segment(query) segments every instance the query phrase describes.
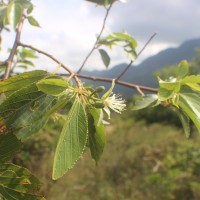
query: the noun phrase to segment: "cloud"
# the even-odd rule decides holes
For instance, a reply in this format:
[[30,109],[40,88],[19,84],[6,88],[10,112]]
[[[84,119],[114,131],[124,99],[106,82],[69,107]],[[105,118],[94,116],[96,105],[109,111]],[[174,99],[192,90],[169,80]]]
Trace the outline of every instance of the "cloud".
[[[115,9],[113,15],[115,19],[111,29],[124,29],[131,33],[140,40],[144,40],[147,39],[147,35],[157,32],[158,34],[155,41],[167,42],[179,44],[187,39],[190,39],[195,37],[199,37],[200,33],[200,27],[198,21],[200,14],[199,0],[186,1],[178,0],[174,1],[174,0],[163,1],[151,0],[145,1],[143,0],[139,1],[133,0],[126,4],[123,4],[123,6],[117,5]],[[117,14],[121,12],[121,15]]]
[[[53,55],[68,66],[73,66],[73,69],[77,70],[92,47],[96,39],[96,34],[100,31],[105,13],[105,9],[101,7],[95,7],[95,5],[82,0],[67,1],[63,0],[58,1],[52,0],[44,1],[34,0],[35,10],[33,14],[38,20],[42,28],[41,29],[32,27],[26,22],[22,35],[22,42],[32,45]],[[156,32],[157,36],[145,50],[137,62],[141,62],[145,58],[156,53],[165,48],[178,45],[188,39],[200,37],[200,28],[198,20],[200,17],[200,11],[199,0],[192,0],[188,1],[176,0],[161,1],[155,0],[129,0],[127,4],[116,3],[111,11],[106,28],[107,32],[114,31],[121,31],[125,30],[134,36],[138,43],[138,50],[140,50],[152,34]],[[127,62],[127,57],[123,54],[119,48],[114,48],[114,51],[110,54],[112,58],[112,66],[121,62]],[[97,52],[89,60],[87,64],[87,68],[94,69],[101,69],[103,65]],[[52,69],[57,65],[42,56],[37,63],[39,68]]]

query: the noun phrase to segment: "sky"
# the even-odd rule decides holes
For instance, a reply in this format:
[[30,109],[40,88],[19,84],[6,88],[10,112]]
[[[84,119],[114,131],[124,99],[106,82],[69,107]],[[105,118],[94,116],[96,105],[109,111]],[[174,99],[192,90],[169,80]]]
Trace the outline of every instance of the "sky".
[[[92,47],[101,28],[105,12],[104,7],[96,7],[95,4],[82,0],[73,0],[69,1],[63,0],[31,0],[35,7],[33,16],[39,21],[41,28],[32,27],[26,22],[23,31],[21,41],[31,45],[49,53],[74,70],[77,70],[81,65],[84,59]],[[134,37],[138,44],[137,53],[154,33],[158,33],[155,37],[143,52],[141,56],[137,59],[136,64],[140,62],[149,56],[153,55],[166,48],[171,47],[175,47],[187,40],[200,37],[200,0],[165,0],[160,1],[156,0],[130,0],[126,3],[115,3],[110,13],[105,30],[104,35],[114,32],[126,31]],[[111,67],[123,62],[129,62],[127,55],[119,48],[114,48],[108,51],[111,57]],[[96,51],[86,64],[85,69],[93,70],[100,69],[105,69],[99,55]],[[55,69],[56,65],[47,58],[41,56],[37,63],[37,68],[48,70]],[[12,45],[13,39],[7,35],[3,41],[4,52],[7,46]]]

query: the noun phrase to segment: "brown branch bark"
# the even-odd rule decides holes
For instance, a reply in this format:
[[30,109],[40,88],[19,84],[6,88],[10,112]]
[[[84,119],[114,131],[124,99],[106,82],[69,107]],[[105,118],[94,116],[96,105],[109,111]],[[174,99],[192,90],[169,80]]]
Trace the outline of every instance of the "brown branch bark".
[[58,64],[69,73],[68,76],[70,76],[71,79],[73,77],[77,84],[80,89],[82,86],[81,82],[72,70],[57,59],[53,56],[48,53],[37,48],[30,45],[24,44],[20,42],[18,45],[19,46],[26,48],[32,49],[33,50],[39,53],[44,55],[52,60],[56,63]]
[[25,44],[24,45],[21,41],[18,45],[22,47],[31,49],[37,52],[46,56],[47,57],[48,57],[59,65],[64,69],[71,75],[74,75],[74,73],[71,69],[70,71],[70,68],[65,65],[53,56],[50,54],[37,48],[30,45]]
[[[141,91],[143,90],[151,92],[158,92],[158,89],[150,87],[139,85],[131,83],[126,82],[124,81],[116,80],[115,83],[119,85],[125,86],[130,88],[134,88],[140,95],[144,96],[144,93]],[[80,78],[82,78],[94,81],[97,81],[108,82],[112,83],[112,80],[114,79],[110,78],[98,77],[94,77],[82,74],[75,74]]]
[[[79,87],[82,87],[79,79],[77,78],[84,78],[90,80],[97,81],[108,82],[112,82],[112,78],[96,77],[92,77],[87,75],[79,74],[75,74],[72,70],[57,59],[48,53],[41,50],[37,48],[30,45],[24,44],[20,42],[19,41],[18,46],[20,46],[25,48],[29,48],[35,51],[48,57],[52,60],[58,64],[68,72],[70,74],[59,74],[65,76],[70,76],[70,78],[74,77],[74,78],[77,83]],[[116,80],[116,84],[122,85],[128,87],[136,89],[139,94],[143,96],[144,96],[144,93],[141,91],[143,90],[153,92],[157,92],[157,90],[158,89],[145,86],[138,85],[122,81]]]
[[16,34],[13,46],[9,55],[9,56],[4,63],[5,63],[6,67],[6,70],[3,78],[4,80],[8,78],[9,77],[12,63],[17,50],[19,42],[20,42],[21,34],[23,26],[23,25],[25,18],[26,17],[22,16],[21,20],[17,27]]
[[92,54],[98,47],[97,48],[97,44],[104,30],[105,26],[108,16],[113,4],[109,4],[111,5],[107,8],[106,9],[106,14],[103,21],[103,24],[100,31],[99,35],[98,35],[96,40],[92,48],[86,57],[81,66],[77,72],[77,74],[79,74],[85,65],[89,58]]

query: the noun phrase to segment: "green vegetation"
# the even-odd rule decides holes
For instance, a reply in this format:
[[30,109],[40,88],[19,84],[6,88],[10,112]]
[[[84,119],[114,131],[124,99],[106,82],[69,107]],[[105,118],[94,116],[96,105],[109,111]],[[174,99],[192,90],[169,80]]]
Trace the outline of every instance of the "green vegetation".
[[[200,74],[191,75],[190,66],[186,60],[181,61],[175,74],[164,79],[158,78],[159,88],[154,88],[133,84],[120,80],[155,35],[154,33],[140,51],[136,51],[137,43],[131,35],[125,32],[119,32],[111,33],[107,36],[103,36],[106,21],[112,7],[118,0],[87,0],[93,3],[97,4],[105,9],[105,15],[101,29],[94,44],[77,72],[65,65],[48,53],[27,44],[21,43],[21,33],[26,20],[33,26],[40,27],[39,22],[31,15],[34,8],[31,0],[0,0],[0,36],[3,31],[13,30],[15,34],[12,48],[8,52],[8,58],[0,62],[1,72],[0,93],[0,199],[7,200],[44,200],[46,195],[50,199],[135,199],[139,200],[146,199],[193,199],[198,198],[199,184],[198,180],[199,172],[199,145],[191,139],[191,143],[183,139],[183,129],[187,138],[195,138],[192,123],[200,133]],[[115,78],[95,77],[88,76],[80,73],[95,50],[99,52],[104,65],[108,68],[111,60],[105,48],[120,45],[128,56],[129,63]],[[183,128],[180,130],[172,126],[158,124],[146,125],[144,121],[136,121],[136,115],[128,112],[158,106],[166,109],[170,108],[179,118]],[[66,70],[67,74],[57,74],[41,70],[30,71],[17,74],[15,68],[26,69],[35,65],[32,60],[37,58],[36,52],[42,54],[54,61],[58,65]],[[121,119],[116,116],[111,118],[111,111],[120,114],[126,109],[126,102],[120,95],[113,92],[116,84],[122,85],[136,90],[141,98],[132,99],[133,104]],[[98,80],[110,83],[110,88],[106,89],[101,85],[96,86],[83,83],[81,78],[92,80]],[[43,194],[38,193],[42,182],[31,173],[33,172],[44,181]],[[100,161],[106,142],[106,135],[108,144],[104,158]],[[93,161],[88,160],[88,151],[98,167],[94,167]],[[111,120],[113,124],[107,128],[107,135],[105,125]],[[171,117],[171,113],[166,112],[164,118]],[[70,171],[78,160],[79,166]],[[143,119],[142,114],[137,114],[137,119]],[[83,153],[87,154],[82,164],[82,157]],[[22,147],[22,153],[15,155]],[[152,92],[146,96],[144,91]],[[199,59],[195,64],[199,64]],[[56,182],[52,181],[60,179]]]
[[[90,154],[89,149],[86,150],[83,157],[78,161],[77,165],[58,181],[51,181],[51,165],[53,161],[53,153],[55,150],[58,135],[61,125],[55,125],[51,122],[46,126],[43,132],[39,137],[30,139],[24,147],[24,152],[15,158],[16,161],[32,170],[37,177],[43,177],[43,181],[44,185],[42,189],[43,194],[47,195],[47,199],[54,200],[54,199],[61,200],[65,199],[74,200],[80,200],[78,199],[88,200],[92,199],[97,200],[124,200],[143,200],[147,199],[156,200],[172,200],[176,199],[185,200],[190,199],[196,200],[200,198],[200,139],[195,129],[193,130],[191,139],[186,141],[183,129],[161,122],[157,122],[148,124],[143,120],[135,121],[133,113],[128,111],[120,117],[115,116],[112,121],[112,125],[107,126],[107,143],[102,158],[96,167],[95,162],[90,159]],[[170,118],[170,114],[165,117]],[[62,124],[62,120],[58,121]]]

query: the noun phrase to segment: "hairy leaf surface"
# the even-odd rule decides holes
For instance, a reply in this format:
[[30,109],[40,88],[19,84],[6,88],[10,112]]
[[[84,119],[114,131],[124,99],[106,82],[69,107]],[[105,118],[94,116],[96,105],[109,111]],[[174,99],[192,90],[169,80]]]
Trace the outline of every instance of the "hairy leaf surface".
[[53,170],[53,179],[57,179],[63,176],[68,170],[74,166],[75,162],[79,159],[83,152],[85,148],[87,140],[88,129],[87,126],[87,118],[84,107],[80,101],[79,97],[77,96],[70,110],[66,120],[59,139],[56,150],[54,159]]
[[35,177],[26,169],[22,167],[12,164],[1,164],[0,167],[0,193],[4,199],[9,200],[18,200],[16,199],[25,200],[44,200],[45,198],[36,194],[41,185],[40,181]]
[[54,106],[54,101],[55,103],[57,99],[55,97],[43,95],[35,102],[35,108],[34,106],[27,109],[18,117],[12,125],[12,127],[16,130],[15,133],[17,137],[23,141],[29,137],[37,133],[47,122],[50,116],[50,114],[48,114],[49,110]]
[[48,76],[49,74],[48,72],[41,70],[34,70],[36,71],[27,72],[17,75],[5,80],[0,82],[0,94],[3,93],[10,94],[16,91],[22,89],[20,88],[26,87],[31,84],[36,82]]
[[11,159],[14,155],[16,151],[20,149],[21,145],[21,143],[16,137],[16,136],[10,133],[6,133],[8,134],[4,134],[0,135],[0,163],[3,163]]
[[63,92],[66,91],[67,88],[69,84],[67,81],[60,79],[46,79],[39,81],[37,84],[38,89],[42,91],[47,94],[55,96],[59,95]]
[[96,165],[97,164],[103,152],[106,140],[105,128],[102,122],[99,125],[100,113],[100,109],[90,109],[90,113],[88,122],[89,132],[89,140],[90,150],[92,158],[96,161]]
[[32,84],[27,87],[21,89],[13,93],[0,105],[0,115],[4,120],[8,126],[12,124],[26,109],[31,108],[31,106],[34,106],[34,102],[37,101],[38,98],[44,94],[38,90],[35,84]]

